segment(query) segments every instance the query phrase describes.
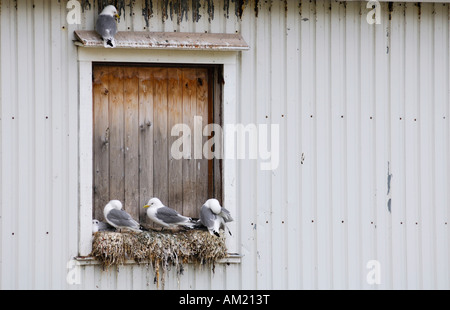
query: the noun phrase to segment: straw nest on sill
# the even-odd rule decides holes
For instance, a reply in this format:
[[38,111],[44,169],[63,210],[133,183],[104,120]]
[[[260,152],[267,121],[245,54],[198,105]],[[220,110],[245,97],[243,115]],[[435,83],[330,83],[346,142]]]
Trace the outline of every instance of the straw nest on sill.
[[224,236],[219,237],[213,236],[207,231],[199,230],[187,230],[189,231],[171,232],[166,232],[148,231],[136,233],[137,232],[98,232],[94,234],[93,241],[93,249],[91,255],[101,262],[104,268],[121,265],[127,260],[134,260],[137,262],[145,262],[150,264],[155,272],[155,281],[158,286],[160,277],[164,286],[165,271],[170,270],[171,266],[175,266],[177,271],[177,278],[183,273],[183,264],[190,263],[201,265],[209,264],[214,273],[215,263],[226,256],[227,251]]

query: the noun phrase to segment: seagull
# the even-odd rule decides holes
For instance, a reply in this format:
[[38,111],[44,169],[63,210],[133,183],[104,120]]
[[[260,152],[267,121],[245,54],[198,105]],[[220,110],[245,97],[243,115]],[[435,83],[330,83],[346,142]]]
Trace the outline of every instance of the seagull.
[[115,18],[120,18],[117,12],[117,9],[112,5],[107,5],[102,11],[98,17],[95,29],[100,36],[102,37],[105,48],[113,48],[116,46],[114,37],[117,32],[117,27]]
[[143,208],[147,208],[146,212],[148,217],[154,222],[165,227],[172,228],[181,226],[187,228],[193,228],[197,227],[198,223],[194,219],[184,216],[180,214],[175,210],[163,205],[161,201],[157,198],[151,198],[148,202]]
[[118,200],[111,200],[104,208],[104,215],[106,222],[117,229],[125,228],[137,232],[141,232],[140,224],[133,219],[126,211],[122,210],[122,203]]
[[216,199],[208,199],[201,208],[200,213],[200,222],[207,228],[211,235],[215,234],[218,238],[220,236],[219,232],[220,228],[227,230],[230,235],[232,235],[226,223],[233,221],[233,219],[229,211],[220,205],[219,201]]
[[94,233],[100,231],[115,231],[116,229],[107,223],[103,222],[98,221],[100,220],[94,219],[92,222],[93,226],[92,227],[92,232]]

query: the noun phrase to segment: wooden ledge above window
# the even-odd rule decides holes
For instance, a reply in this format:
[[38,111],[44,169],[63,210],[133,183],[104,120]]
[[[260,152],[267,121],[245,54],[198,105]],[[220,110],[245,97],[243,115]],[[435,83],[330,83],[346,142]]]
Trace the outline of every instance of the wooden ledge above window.
[[[118,32],[115,37],[116,44],[116,48],[160,49],[193,50],[233,51],[241,51],[248,50],[249,47],[240,34],[214,33],[159,32],[148,32],[144,31],[134,32]],[[77,30],[74,33],[77,40],[75,44],[79,46],[88,47],[104,48],[102,39],[95,31]]]

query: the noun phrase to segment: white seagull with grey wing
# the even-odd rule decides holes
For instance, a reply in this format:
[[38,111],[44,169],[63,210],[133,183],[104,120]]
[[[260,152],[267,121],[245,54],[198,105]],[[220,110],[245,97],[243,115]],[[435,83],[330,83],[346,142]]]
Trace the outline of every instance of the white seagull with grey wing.
[[93,219],[92,224],[93,224],[92,228],[92,232],[94,233],[100,231],[110,231],[114,232],[116,229],[109,224],[104,222],[102,222],[96,219]]
[[193,228],[197,227],[198,223],[196,221],[189,217],[184,216],[180,214],[175,210],[163,205],[161,201],[157,198],[151,198],[148,202],[143,208],[147,208],[146,212],[148,217],[154,222],[164,227],[171,228],[182,227],[189,228]]
[[118,200],[111,200],[104,208],[104,215],[106,222],[117,229],[129,229],[136,232],[141,232],[140,224],[133,219],[126,211],[122,210],[122,203]]
[[117,32],[116,18],[119,18],[116,8],[112,5],[107,5],[102,11],[99,15],[97,20],[95,29],[100,36],[102,37],[105,48],[113,48],[116,46],[114,37]]
[[229,234],[232,235],[226,223],[233,221],[233,219],[229,211],[220,205],[219,201],[216,199],[208,199],[201,208],[200,213],[200,222],[207,228],[211,235],[213,234],[218,237],[220,236],[219,231],[221,228],[228,231]]

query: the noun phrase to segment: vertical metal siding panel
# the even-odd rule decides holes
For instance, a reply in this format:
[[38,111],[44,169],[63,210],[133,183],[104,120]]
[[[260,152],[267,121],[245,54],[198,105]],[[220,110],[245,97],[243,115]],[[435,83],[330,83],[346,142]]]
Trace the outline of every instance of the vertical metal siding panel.
[[[171,15],[169,5],[169,1],[161,1],[162,15],[167,14],[163,18],[163,25],[162,31],[167,32],[171,32],[178,31],[177,26],[177,22],[176,15],[172,15],[172,18]],[[165,2],[168,5],[164,5]]]
[[[450,89],[449,68],[450,64],[449,59],[449,4],[435,4],[434,29],[433,37],[434,43],[434,93],[435,99],[434,122],[434,177],[434,190],[436,210],[435,212],[436,246],[436,289],[443,289],[448,288],[450,283],[449,252],[449,231],[448,227],[449,217],[448,208],[449,202],[449,171],[450,167],[448,159],[450,158],[449,145],[449,99]],[[424,288],[428,287],[424,282]]]
[[[224,8],[223,0],[217,0],[213,1],[214,11],[214,18],[211,17],[209,29],[210,33],[218,33],[222,32],[223,28],[224,21],[224,17],[223,6]],[[255,15],[245,10],[245,18],[242,19],[242,24],[247,26],[247,28],[251,28],[253,30],[254,23],[249,23],[250,19],[252,19]],[[254,37],[246,35],[243,27],[241,33],[248,44],[250,44],[249,39]],[[206,19],[206,16],[201,17]],[[207,6],[206,2],[204,5]]]
[[350,289],[360,288],[363,275],[361,271],[360,216],[360,175],[360,123],[359,119],[360,101],[360,80],[359,59],[360,55],[359,50],[360,46],[359,41],[355,39],[360,37],[360,19],[359,14],[360,8],[360,4],[355,2],[348,2],[346,8],[346,100],[347,104],[346,108],[347,114],[346,124],[347,140],[347,195],[348,207],[347,205],[348,219],[348,281]]
[[70,205],[67,198],[67,186],[68,182],[66,161],[67,157],[66,124],[67,92],[65,81],[67,80],[65,67],[67,54],[66,43],[64,36],[65,31],[62,27],[65,22],[65,6],[59,2],[53,4],[50,8],[50,30],[51,46],[50,51],[52,59],[51,66],[51,93],[50,97],[51,105],[51,113],[49,117],[52,129],[51,140],[52,176],[51,221],[50,228],[48,232],[51,241],[51,260],[52,264],[51,273],[51,288],[58,288],[65,287],[66,282],[64,275],[66,271],[66,263],[68,259],[66,249],[66,240],[68,233],[66,229],[67,206]]
[[345,110],[345,26],[344,4],[337,2],[331,2],[331,26],[330,30],[331,42],[331,65],[330,69],[331,83],[331,104],[330,108],[331,112],[331,174],[332,230],[332,268],[333,272],[332,277],[332,287],[335,289],[345,289],[347,286],[347,252],[346,235],[348,222],[346,217],[346,154],[346,137],[345,124],[347,117]]
[[195,287],[195,281],[196,271],[194,267],[192,266],[187,266],[185,273],[187,279],[185,279],[182,281],[186,283],[184,284],[190,289],[194,289]]
[[[236,12],[238,12],[237,8],[240,9],[236,6],[242,5],[241,9],[242,8],[246,5],[245,4],[240,2],[241,1],[233,1],[229,2],[228,0],[224,0],[224,3],[227,2],[229,6],[229,11],[228,18],[225,19],[224,23],[224,27],[222,30],[223,33],[234,33],[239,32],[240,22],[240,16],[237,16]],[[271,3],[268,3],[266,7],[267,8],[271,6]],[[268,13],[270,16],[270,9]],[[267,35],[270,32],[266,32]],[[223,7],[225,8],[225,4]],[[270,28],[270,25],[266,25],[269,26]]]
[[404,59],[405,47],[404,36],[405,32],[404,15],[404,5],[394,3],[392,15],[392,29],[391,42],[397,42],[392,44],[391,63],[391,136],[392,175],[393,174],[391,187],[392,193],[392,202],[391,206],[392,220],[392,242],[393,270],[395,270],[393,277],[393,289],[406,288],[407,275],[406,264],[406,235],[404,227],[405,215],[405,169],[404,165],[405,161],[404,138],[404,96],[405,92],[404,81]]
[[82,9],[81,28],[81,29],[86,30],[96,29],[95,28],[96,17],[98,16],[98,9],[96,5],[96,2],[92,3],[91,4],[90,9],[86,7]]
[[419,194],[419,181],[420,177],[419,166],[419,138],[417,121],[422,121],[419,115],[419,75],[418,69],[419,57],[418,52],[419,44],[418,13],[417,6],[412,3],[407,3],[405,9],[405,53],[404,57],[405,67],[405,108],[403,120],[405,139],[405,202],[406,210],[404,225],[406,233],[406,268],[408,288],[419,289],[418,269],[419,265],[419,243],[417,227],[418,219],[420,197]]
[[45,289],[45,275],[46,268],[42,268],[46,265],[45,254],[45,210],[48,206],[45,200],[45,123],[46,121],[44,108],[45,106],[45,78],[42,78],[42,73],[45,72],[45,54],[37,51],[44,51],[45,38],[44,35],[44,4],[42,0],[40,1],[35,1],[33,24],[34,34],[33,42],[34,56],[34,71],[32,75],[34,83],[34,103],[35,108],[34,115],[34,121],[35,125],[33,129],[34,135],[34,139],[35,155],[33,164],[35,171],[34,180],[35,200],[40,202],[39,212],[35,212],[34,217],[34,235],[32,239],[34,244],[33,262],[34,274],[34,279],[33,288],[40,289]]
[[149,17],[149,26],[146,28],[150,31],[163,31],[163,23],[161,22],[162,18],[161,1],[152,1],[152,13]]
[[226,288],[226,275],[227,267],[224,265],[219,264],[215,266],[215,273],[211,272],[210,275],[210,284],[209,289],[216,290],[225,290]]
[[329,1],[326,1],[316,4],[317,13],[316,44],[316,77],[317,81],[316,86],[316,110],[317,108],[316,128],[317,166],[317,230],[318,254],[317,258],[318,270],[318,289],[330,289],[332,283],[331,279],[332,269],[331,253],[332,243],[331,236],[332,232],[331,203],[331,149],[330,102],[330,78],[329,74],[331,50],[330,49],[330,19],[329,6],[331,5]]
[[18,128],[18,152],[17,157],[18,163],[16,172],[18,176],[18,181],[16,189],[18,197],[16,205],[21,206],[21,211],[19,214],[19,209],[15,207],[15,220],[17,227],[17,246],[18,248],[16,266],[20,266],[17,270],[16,276],[18,277],[18,287],[22,287],[27,289],[32,288],[28,285],[32,282],[30,276],[32,275],[28,261],[32,227],[30,222],[32,210],[29,201],[33,201],[29,174],[32,152],[30,148],[31,143],[30,138],[31,134],[30,130],[32,106],[30,104],[30,100],[32,96],[29,78],[30,74],[28,69],[30,47],[27,34],[29,33],[29,20],[27,14],[29,3],[22,1],[17,4],[17,38],[27,38],[26,40],[21,39],[17,40],[17,69],[18,73],[16,91],[17,89],[17,104],[18,111],[17,121],[21,122]]
[[[19,185],[18,168],[20,164],[18,159],[19,145],[18,141],[19,139],[19,126],[18,122],[20,118],[18,106],[18,81],[19,77],[18,66],[18,50],[17,46],[18,36],[18,29],[17,22],[18,18],[17,11],[11,13],[14,17],[11,21],[11,36],[15,36],[11,41],[11,55],[15,55],[10,58],[12,65],[9,78],[12,80],[12,102],[16,103],[11,111],[11,126],[12,134],[10,135],[11,141],[12,157],[9,175],[9,180],[11,180],[11,192],[12,197],[10,205],[19,206],[18,198],[19,194],[18,193]],[[17,213],[17,208],[10,208],[8,220],[11,222],[11,231],[8,233],[12,236],[11,241],[11,245],[8,249],[11,255],[7,265],[11,267],[12,276],[11,288],[17,287],[19,282],[18,273],[18,264],[17,264],[19,252]],[[12,10],[15,4],[11,4],[11,8]]]
[[129,17],[130,21],[129,26],[132,31],[145,31],[144,26],[145,28],[145,22],[143,14],[142,15],[143,9],[144,1],[134,1],[130,7],[130,12],[131,10]]
[[[209,273],[212,273],[209,268],[209,266],[203,267],[205,266],[196,266],[196,273],[195,277],[196,281],[195,282],[195,289],[202,290],[210,289],[211,285],[211,279],[212,275]],[[177,287],[172,284],[172,287],[176,288]]]
[[390,164],[389,147],[388,149],[390,127],[389,100],[389,64],[390,32],[388,14],[388,3],[381,3],[381,26],[375,26],[375,100],[375,105],[374,118],[375,124],[376,146],[375,161],[376,159],[376,209],[374,221],[376,234],[376,250],[374,259],[380,262],[381,268],[380,278],[381,284],[376,288],[385,289],[391,289],[391,276],[392,270],[390,261],[391,245],[390,228],[391,230],[390,214],[388,206],[390,195],[390,186],[389,182]]
[[[236,220],[240,221],[238,234],[240,239],[240,249],[241,253],[244,257],[238,269],[240,269],[241,285],[243,289],[251,289],[256,287],[257,279],[256,273],[257,255],[257,210],[258,206],[255,202],[257,199],[257,182],[256,175],[259,168],[257,161],[253,160],[244,162],[241,160],[238,164],[238,176],[240,186],[237,188],[239,205],[244,206],[238,209],[239,214]],[[241,104],[238,108],[238,122],[243,124],[262,123],[263,120],[257,118],[256,83],[257,78],[256,49],[256,21],[254,13],[250,10],[245,11],[242,23],[241,34],[252,48],[246,53],[241,54],[240,80],[241,85],[240,90],[239,97]],[[219,3],[216,7],[215,17],[211,27],[213,32],[220,28],[216,23],[223,20],[223,15],[219,9],[223,7],[223,3]]]
[[[207,3],[206,1],[204,2],[200,2],[200,6],[198,14],[199,14],[199,18],[198,23],[195,23],[195,17],[191,11],[190,9],[188,13],[189,17],[187,21],[187,22],[192,24],[193,26],[193,30],[191,31],[200,32],[206,32],[211,33],[212,21],[213,20],[209,15],[209,8]],[[194,0],[191,6],[192,9],[194,6]],[[214,17],[216,17],[216,14],[214,14]]]
[[[278,138],[279,149],[286,149],[287,145],[286,140],[287,135],[286,128],[285,96],[284,89],[285,82],[284,77],[285,68],[284,64],[285,38],[284,1],[274,1],[271,6],[270,13],[270,42],[271,48],[269,49],[271,58],[270,63],[270,79],[271,90],[270,105],[271,121],[266,123],[268,127],[267,132],[270,133],[272,125],[279,125],[279,140]],[[279,159],[278,166],[273,170],[269,170],[271,182],[272,228],[272,262],[273,288],[282,289],[286,289],[287,280],[286,251],[286,219],[285,215],[287,205],[285,187],[286,189],[285,176],[286,152],[279,152]],[[260,147],[262,142],[261,139],[268,141],[268,136],[263,138],[261,128],[259,128],[260,141],[258,141]],[[274,160],[275,142],[271,140],[272,160]],[[290,136],[292,139],[295,135]]]
[[59,276],[62,280],[62,287],[75,288],[74,286],[68,286],[65,278],[67,271],[67,262],[78,254],[78,198],[78,167],[77,140],[71,137],[77,137],[78,129],[78,120],[72,115],[77,115],[78,109],[78,89],[73,86],[77,84],[78,65],[75,60],[77,57],[77,47],[72,42],[73,29],[76,29],[76,25],[68,25],[66,19],[67,10],[64,1],[60,8],[60,28],[62,40],[63,58],[63,94],[64,110],[62,118],[64,131],[62,137],[64,148],[64,162],[63,166],[64,172],[64,192],[63,201],[67,202],[66,207],[62,208],[64,212],[62,217],[63,231],[63,239],[62,250],[64,254]]
[[46,276],[42,280],[44,288],[50,288],[51,284],[51,278],[50,274],[52,269],[51,247],[51,236],[46,232],[50,232],[51,221],[52,186],[52,168],[51,170],[52,161],[51,150],[52,146],[51,135],[52,131],[51,100],[51,76],[50,67],[52,60],[50,53],[51,43],[51,21],[50,16],[52,3],[44,1],[43,5],[44,16],[43,14],[44,28],[44,40],[43,45],[44,63],[45,71],[44,69],[43,80],[45,81],[44,88],[44,115],[45,115],[43,144],[44,150],[44,182],[43,186],[44,196],[44,203],[43,212],[45,237],[44,242],[44,255],[45,263],[43,267]]
[[133,267],[123,266],[125,267],[119,267],[119,269],[118,271],[114,273],[114,282],[118,283],[117,284],[117,289],[119,290],[123,290],[130,289],[129,282],[129,275]]
[[[256,200],[257,214],[257,225],[256,229],[257,233],[257,261],[256,265],[257,283],[256,289],[272,289],[272,275],[271,271],[272,261],[272,251],[271,247],[272,241],[272,208],[271,204],[266,202],[271,201],[271,192],[270,171],[264,171],[260,170],[260,165],[262,161],[258,158],[257,163],[258,165],[256,174],[257,194]],[[270,66],[270,35],[269,8],[270,4],[266,3],[261,3],[261,9],[256,24],[256,42],[255,47],[257,66],[256,79],[257,95],[256,93],[257,115],[257,120],[266,120],[261,122],[272,123],[272,117],[270,113],[270,104],[269,99],[271,95],[270,78],[269,70]]]
[[2,1],[1,21],[2,25],[2,43],[0,47],[2,49],[1,70],[2,96],[2,175],[2,202],[1,206],[2,210],[1,253],[2,272],[1,285],[1,289],[10,289],[14,288],[16,283],[14,278],[15,270],[14,261],[15,263],[15,235],[14,237],[15,226],[13,222],[13,208],[8,207],[15,205],[15,189],[14,164],[16,160],[15,144],[16,138],[15,127],[15,105],[5,103],[12,103],[16,101],[15,92],[15,78],[16,74],[14,58],[16,54],[15,43],[15,12],[12,10],[14,5],[7,1]]
[[286,185],[286,218],[285,225],[287,225],[287,247],[285,252],[287,264],[287,288],[292,289],[300,289],[302,273],[301,268],[303,261],[301,247],[301,199],[302,195],[301,174],[301,103],[300,99],[301,95],[301,73],[300,28],[301,18],[299,12],[298,3],[293,1],[287,1],[286,6],[286,37],[284,71],[286,81],[284,90],[286,97],[286,139],[285,143],[286,155],[285,169]]
[[133,12],[135,11],[136,7],[136,2],[132,3],[131,4],[131,1],[129,5],[125,5],[125,9],[121,17],[121,23],[123,26],[124,27],[124,31],[133,31],[134,28],[133,25],[135,21],[133,17]]
[[[375,225],[374,221],[375,195],[375,187],[374,183],[375,177],[374,169],[375,157],[375,142],[374,100],[375,96],[374,83],[374,37],[374,25],[367,23],[365,14],[361,14],[361,19],[360,24],[361,30],[360,37],[360,75],[361,79],[360,100],[360,108],[359,121],[361,133],[360,138],[361,151],[360,154],[360,168],[361,192],[359,225],[361,237],[361,259],[359,266],[363,275],[367,273],[366,265],[370,260],[374,259],[374,237]],[[362,282],[362,288],[373,288],[363,277]],[[365,3],[361,3],[361,12],[366,12],[366,7]]]
[[66,25],[67,31],[65,34],[65,44],[68,50],[66,64],[67,68],[66,77],[66,99],[67,105],[65,117],[66,125],[66,133],[64,137],[67,142],[67,153],[65,166],[67,170],[67,194],[66,221],[67,240],[66,245],[66,259],[68,260],[78,255],[78,208],[79,204],[78,191],[78,173],[79,169],[78,158],[78,117],[74,117],[78,114],[78,104],[79,100],[78,91],[78,76],[77,47],[72,42],[72,35],[77,25]]
[[[204,19],[200,19],[197,23],[195,23],[191,13],[192,8],[192,4],[188,0],[185,6],[188,7],[188,12],[177,16],[174,13],[174,18],[177,25],[178,29],[177,31],[182,32],[204,32],[202,23]],[[183,4],[180,3],[181,10],[183,13],[184,7],[183,9]],[[201,14],[201,13],[202,7],[198,8],[198,13]]]
[[317,250],[315,194],[316,190],[316,178],[315,169],[316,165],[315,132],[316,115],[315,104],[315,86],[316,76],[314,68],[315,56],[315,18],[316,20],[315,6],[309,1],[301,3],[301,16],[302,20],[301,27],[301,85],[301,158],[302,192],[301,209],[302,219],[301,223],[302,233],[302,288],[307,289],[312,289],[317,288]]
[[[433,124],[435,120],[433,119],[435,102],[435,97],[433,91],[434,80],[433,69],[434,56],[433,27],[434,12],[433,4],[426,3],[422,3],[420,7],[419,21],[420,43],[418,50],[420,56],[419,61],[419,71],[418,75],[420,80],[419,93],[419,109],[420,113],[418,123],[419,128],[418,139],[420,147],[419,155],[420,159],[418,165],[420,183],[419,212],[417,223],[418,229],[418,244],[422,246],[416,252],[419,257],[419,265],[414,272],[420,276],[421,287],[432,288],[436,288],[436,229],[435,216],[436,202],[433,191],[435,186],[434,181],[434,141],[433,137],[435,136]],[[409,223],[411,226],[415,223]]]
[[95,279],[95,267],[93,266],[85,266],[80,268],[80,283],[79,287],[86,290],[91,290],[99,288],[96,286]]
[[[244,275],[242,271],[244,269],[238,264],[231,264],[225,267],[224,265],[224,288],[222,288],[227,290],[236,289],[244,289],[241,279],[246,276],[249,277],[255,277],[255,272],[256,274],[254,267],[250,268]],[[255,289],[255,286],[251,287]]]

